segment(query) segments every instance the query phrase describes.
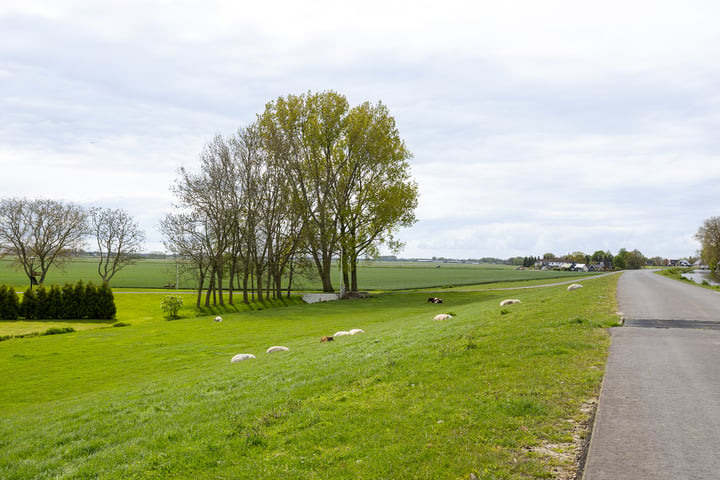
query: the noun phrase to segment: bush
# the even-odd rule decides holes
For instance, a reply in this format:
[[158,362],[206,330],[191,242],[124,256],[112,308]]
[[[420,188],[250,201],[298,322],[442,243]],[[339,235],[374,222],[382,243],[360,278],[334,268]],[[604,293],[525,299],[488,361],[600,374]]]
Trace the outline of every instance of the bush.
[[50,306],[50,298],[47,291],[45,289],[43,285],[37,288],[35,295],[36,297],[35,314],[37,319],[44,319],[53,318],[49,316]]
[[59,334],[70,333],[75,332],[75,329],[71,327],[53,327],[48,329],[41,335],[50,335]]
[[22,317],[28,320],[43,319],[89,319],[108,320],[114,318],[117,312],[112,291],[108,285],[104,284],[96,288],[91,282],[85,285],[80,281],[75,285],[67,284],[61,288],[53,285],[48,291],[44,286],[40,286],[33,290],[29,288],[24,293],[21,303],[14,289],[0,284],[0,319],[9,320],[14,320]]
[[179,318],[178,313],[183,304],[182,298],[178,296],[173,295],[169,295],[164,297],[161,303],[161,307],[164,312],[169,319],[175,319]]
[[20,305],[18,297],[14,289],[2,285],[0,288],[0,318],[6,320],[17,320],[20,313]]
[[30,320],[37,319],[36,312],[36,307],[37,302],[35,292],[30,288],[23,293],[23,298],[20,309],[20,315],[26,319]]
[[62,309],[62,294],[59,286],[53,284],[50,288],[48,295],[48,306],[47,319],[59,319],[61,315]]
[[96,314],[98,319],[113,319],[115,316],[117,311],[112,290],[107,283],[103,283],[101,286],[97,287],[97,309]]

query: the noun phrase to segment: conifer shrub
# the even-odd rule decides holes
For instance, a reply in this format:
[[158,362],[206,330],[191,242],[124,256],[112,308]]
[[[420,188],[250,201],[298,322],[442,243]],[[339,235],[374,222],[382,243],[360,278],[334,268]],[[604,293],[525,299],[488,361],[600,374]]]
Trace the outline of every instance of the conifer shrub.
[[112,291],[107,284],[96,286],[91,282],[86,285],[81,281],[74,285],[68,284],[62,287],[53,285],[48,289],[43,286],[39,286],[34,289],[28,288],[24,293],[21,301],[13,288],[0,284],[0,319],[9,320],[14,320],[21,317],[27,320],[46,319],[60,319],[64,320],[79,319],[86,319],[109,320],[114,318],[117,311]]
[[35,292],[29,287],[23,294],[23,299],[20,306],[20,315],[26,319],[29,320],[37,319],[36,312],[36,304],[37,304]]
[[20,312],[20,306],[18,297],[15,291],[12,287],[9,288],[3,284],[0,288],[0,318],[7,320],[14,320],[18,319]]
[[35,297],[36,302],[35,307],[35,312],[36,318],[41,319],[46,319],[53,318],[49,316],[50,304],[50,299],[47,291],[44,286],[39,286],[35,293]]

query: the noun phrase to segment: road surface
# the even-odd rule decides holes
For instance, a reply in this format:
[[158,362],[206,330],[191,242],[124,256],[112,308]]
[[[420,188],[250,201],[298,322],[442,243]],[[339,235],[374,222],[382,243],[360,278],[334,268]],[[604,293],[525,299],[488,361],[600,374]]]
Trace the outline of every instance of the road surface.
[[611,344],[606,372],[583,476],[583,480],[720,479],[720,293],[665,278],[648,271],[629,271],[623,273],[618,284],[618,305],[626,320],[625,327],[611,329]]

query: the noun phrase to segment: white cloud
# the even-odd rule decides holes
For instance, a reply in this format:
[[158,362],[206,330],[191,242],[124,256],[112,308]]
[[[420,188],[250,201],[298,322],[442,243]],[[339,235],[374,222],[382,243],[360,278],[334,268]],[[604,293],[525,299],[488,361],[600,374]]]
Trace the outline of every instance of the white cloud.
[[[169,188],[180,165],[194,165],[203,144],[217,132],[227,134],[252,121],[267,102],[281,95],[333,89],[348,96],[349,102],[384,101],[414,156],[413,170],[422,191],[416,227],[402,231],[407,256],[507,256],[603,249],[638,248],[645,253],[676,257],[695,253],[693,234],[704,219],[715,214],[713,193],[720,179],[719,63],[720,33],[715,24],[720,5],[702,0],[684,2],[616,0],[591,5],[568,0],[491,2],[373,1],[351,4],[326,0],[306,2],[156,1],[107,2],[7,0],[0,7],[0,187],[4,195],[49,196],[80,202],[126,204],[150,231],[170,205]],[[157,247],[160,235],[148,232]]]

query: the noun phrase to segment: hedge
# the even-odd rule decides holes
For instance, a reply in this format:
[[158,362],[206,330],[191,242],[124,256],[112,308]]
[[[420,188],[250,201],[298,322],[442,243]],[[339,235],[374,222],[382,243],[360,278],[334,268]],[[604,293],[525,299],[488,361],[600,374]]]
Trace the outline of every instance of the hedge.
[[79,280],[75,285],[69,284],[59,287],[54,285],[47,289],[43,286],[25,290],[21,302],[15,290],[4,285],[0,286],[0,319],[7,320],[15,320],[21,317],[30,320],[61,319],[65,320],[76,319],[113,319],[116,314],[116,308],[112,291],[106,283],[96,287],[92,282],[85,284]]

